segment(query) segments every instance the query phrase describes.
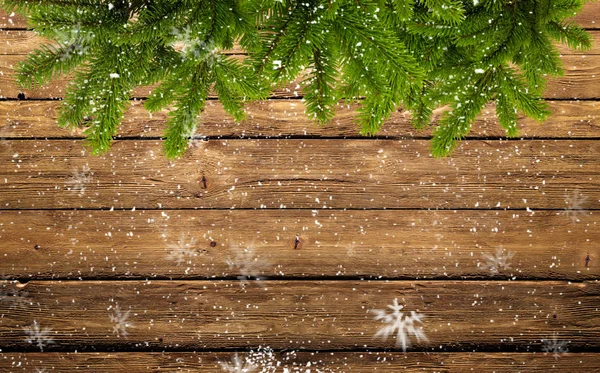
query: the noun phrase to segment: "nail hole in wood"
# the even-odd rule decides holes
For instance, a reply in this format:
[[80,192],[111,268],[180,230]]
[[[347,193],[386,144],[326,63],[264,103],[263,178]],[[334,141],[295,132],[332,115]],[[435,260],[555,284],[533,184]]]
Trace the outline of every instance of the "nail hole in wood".
[[202,176],[201,180],[202,186],[203,189],[207,189],[207,178],[206,180],[205,176]]
[[25,94],[21,92],[22,93],[18,93],[17,99],[20,100],[24,100],[25,98]]
[[209,245],[211,246],[209,247],[216,247],[217,243],[215,241],[211,241]]
[[297,250],[302,248],[302,247],[304,240],[300,237],[298,236],[297,235],[293,241],[293,249]]
[[35,245],[34,248],[35,250],[39,250],[41,247],[39,245]]
[[589,263],[591,260],[589,253],[588,253],[585,259],[585,267],[588,267]]

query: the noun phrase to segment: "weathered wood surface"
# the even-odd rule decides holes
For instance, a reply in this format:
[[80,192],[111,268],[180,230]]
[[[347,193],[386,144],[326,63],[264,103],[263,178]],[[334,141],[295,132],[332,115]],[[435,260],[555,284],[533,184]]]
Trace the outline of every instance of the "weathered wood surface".
[[[600,142],[587,140],[490,141],[472,140],[462,142],[452,158],[436,159],[429,156],[430,141],[426,140],[223,140],[195,141],[183,159],[169,162],[162,154],[162,142],[155,140],[116,141],[108,154],[101,157],[89,157],[82,140],[6,140],[0,144],[0,206],[5,209],[83,208],[300,208],[322,209],[327,208],[395,208],[554,209],[597,209],[600,198]],[[569,205],[567,200],[578,191],[582,195]]]
[[[296,136],[359,137],[359,129],[355,121],[355,106],[340,105],[333,121],[327,125],[321,126],[308,118],[304,111],[305,107],[302,101],[298,99],[270,100],[247,105],[248,118],[238,123],[226,114],[218,101],[209,101],[207,106],[201,117],[196,135],[210,137],[275,137]],[[519,120],[521,137],[530,138],[600,138],[600,103],[593,101],[548,101],[552,114],[543,124],[522,114]],[[59,127],[56,123],[58,109],[62,103],[54,101],[0,101],[0,138],[83,138],[82,129],[73,131]],[[142,101],[131,101],[131,106],[126,113],[117,137],[161,137],[166,127],[167,110],[151,115],[144,109]],[[392,138],[408,137],[423,138],[431,136],[432,128],[417,130],[410,125],[410,112],[400,110],[393,113],[377,136]],[[473,125],[468,137],[477,138],[505,137],[505,132],[498,123],[495,113],[495,105],[491,102],[484,110]],[[437,125],[440,116],[447,109],[441,108],[434,111],[433,125]]]
[[[244,268],[229,265],[240,250],[246,250],[247,257],[256,261],[253,276],[273,278],[292,277],[371,277],[427,279],[505,278],[510,279],[558,279],[581,280],[600,279],[600,234],[596,215],[581,215],[575,223],[564,212],[538,211],[534,214],[510,211],[316,211],[306,210],[209,211],[0,211],[0,276],[7,278],[36,279],[187,278],[233,278],[244,275]],[[490,268],[492,262],[486,256],[495,257],[497,250],[510,257],[506,267]],[[184,249],[181,256],[176,255],[180,248]]]
[[[39,36],[34,31],[17,30],[13,31],[6,31],[0,32],[0,39],[3,41],[0,44],[0,55],[25,55],[31,52],[41,44],[49,42],[49,40]],[[555,44],[561,54],[568,55],[591,55],[600,54],[600,30],[590,30],[589,33],[592,38],[592,49],[583,52],[572,49],[567,46],[557,42]],[[245,52],[240,46],[236,44],[233,49],[227,52],[231,54],[240,54]]]
[[[589,2],[584,5],[581,11],[572,18],[570,20],[575,22],[582,27],[590,29],[596,29],[600,28],[600,7],[597,2]],[[6,12],[0,11],[0,28],[7,29],[24,29],[29,27],[29,26],[25,18],[17,14],[7,14]]]
[[[31,281],[25,284],[3,282],[3,292],[16,296],[8,297],[17,311],[6,312],[10,306],[4,306],[5,311],[0,319],[0,345],[9,350],[40,350],[39,346],[29,344],[26,339],[26,328],[53,329],[45,334],[54,343],[44,346],[44,351],[63,349],[83,351],[95,349],[138,349],[142,350],[224,348],[268,346],[274,349],[315,349],[344,350],[360,348],[395,348],[395,338],[384,340],[373,337],[385,324],[373,318],[375,309],[387,309],[396,297],[404,307],[403,312],[416,311],[424,315],[422,329],[428,341],[410,336],[413,350],[430,351],[514,350],[523,351],[542,351],[543,339],[554,338],[567,341],[571,351],[591,351],[600,348],[600,284],[596,282],[569,283],[565,282],[474,281],[247,281],[245,286],[243,281]],[[130,311],[117,333],[109,316],[117,313],[117,305],[121,314]],[[13,299],[23,297],[21,304]]]
[[[289,373],[321,373],[348,372],[367,373],[378,372],[395,373],[399,372],[416,373],[471,373],[476,366],[479,373],[503,373],[507,372],[538,373],[554,372],[559,373],[572,373],[576,372],[595,373],[600,372],[600,355],[591,353],[565,353],[556,358],[550,353],[414,353],[408,354],[389,352],[362,352],[358,353],[338,352],[307,352],[295,351],[283,353],[239,352],[237,356],[243,362],[249,362],[265,369],[279,363],[278,373],[287,367]],[[86,371],[101,373],[120,371],[125,367],[129,373],[155,372],[185,372],[224,373],[220,363],[231,363],[235,358],[235,353],[229,352],[208,353],[204,352],[192,353],[173,352],[155,353],[0,353],[0,369],[6,373],[35,372],[35,368],[68,373]]]
[[[0,32],[0,40],[3,40],[0,44],[0,55],[26,55],[38,47],[43,43],[48,43],[50,40],[40,36],[34,31],[22,30],[9,30]],[[243,54],[246,52],[236,43],[233,48],[224,52],[227,54]],[[596,38],[593,49],[583,54],[600,54],[600,42]],[[562,46],[561,53],[570,54],[580,54],[570,49]],[[589,33],[600,38],[600,33],[594,30]]]
[[[564,55],[562,59],[565,72],[564,76],[550,79],[544,94],[544,98],[563,99],[575,98],[580,99],[600,99],[600,55]],[[24,93],[26,98],[32,99],[49,98],[62,98],[66,87],[69,81],[69,77],[63,77],[55,80],[47,86],[28,89],[19,88],[14,81],[15,69],[19,61],[23,60],[24,56],[20,55],[1,55],[0,60],[0,98],[17,98],[19,93]],[[302,96],[302,87],[299,83],[293,82],[287,86],[273,91],[272,97],[287,98],[296,98]],[[141,98],[148,97],[152,90],[152,86],[136,88],[133,93],[133,97]],[[235,58],[243,58],[242,55]]]

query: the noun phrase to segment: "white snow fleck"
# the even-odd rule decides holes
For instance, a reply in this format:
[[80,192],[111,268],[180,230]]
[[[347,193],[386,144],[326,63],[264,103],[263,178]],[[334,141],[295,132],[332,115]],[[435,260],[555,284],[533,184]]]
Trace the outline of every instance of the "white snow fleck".
[[121,76],[117,73],[112,73],[108,75],[111,77],[109,78],[114,79],[118,78]]
[[478,74],[483,74],[485,71],[486,70],[480,69],[475,69],[475,73]]

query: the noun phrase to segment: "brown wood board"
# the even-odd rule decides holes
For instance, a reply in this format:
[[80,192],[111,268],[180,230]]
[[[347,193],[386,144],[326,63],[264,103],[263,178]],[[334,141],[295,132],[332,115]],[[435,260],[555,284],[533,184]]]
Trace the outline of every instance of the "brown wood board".
[[[3,40],[0,44],[0,55],[25,55],[31,52],[41,44],[50,42],[49,40],[39,36],[36,32],[25,30],[9,30],[0,32],[0,40]],[[568,46],[557,42],[555,44],[561,54],[568,55],[593,55],[600,54],[600,30],[588,30],[592,40],[592,49],[585,51],[580,51],[569,48]],[[244,50],[236,43],[232,49],[225,52],[229,54],[243,54]]]
[[600,280],[600,233],[596,214],[580,214],[574,222],[565,211],[538,211],[534,213],[507,211],[426,211],[420,210],[390,211],[269,210],[197,211],[137,211],[0,211],[0,277],[22,279],[205,278],[235,278],[243,275],[246,269],[231,265],[231,261],[240,256],[240,251],[256,264],[252,272],[255,276],[273,278],[298,277],[352,278],[461,279],[475,278]]
[[[564,55],[562,59],[564,67],[564,76],[549,79],[547,87],[543,95],[544,98],[561,99],[600,99],[600,55]],[[69,81],[69,77],[62,77],[54,80],[46,86],[24,89],[17,86],[14,80],[16,66],[26,56],[18,55],[0,55],[0,98],[17,98],[19,93],[23,93],[28,99],[62,98]],[[302,96],[302,86],[300,80],[283,87],[274,89],[271,97],[284,98],[297,98]],[[142,98],[149,96],[154,87],[150,86],[136,88],[133,92],[132,97]],[[235,56],[231,58],[243,58],[243,56]],[[212,93],[210,97],[217,97]]]
[[[284,137],[288,136],[359,137],[359,128],[356,122],[355,112],[357,105],[339,105],[334,119],[326,125],[319,125],[306,116],[304,103],[300,99],[270,100],[246,105],[247,119],[236,123],[231,116],[227,115],[218,101],[209,101],[199,121],[196,135],[206,137]],[[520,136],[526,138],[600,138],[600,103],[593,101],[549,101],[548,105],[553,114],[544,122],[539,122],[524,115],[519,116]],[[0,138],[83,138],[83,128],[72,130],[59,127],[56,123],[60,101],[0,101]],[[132,101],[119,129],[117,137],[161,137],[166,129],[168,109],[151,115],[143,108],[143,101]],[[378,137],[395,138],[406,137],[429,138],[441,115],[448,108],[439,108],[434,111],[432,127],[417,131],[410,123],[410,112],[400,109],[392,114],[378,133]],[[473,138],[501,138],[506,136],[505,132],[498,123],[495,112],[495,105],[490,102],[474,123],[468,137]]]
[[[293,351],[282,353],[273,353],[266,350],[255,350],[251,352],[238,352],[237,357],[248,369],[252,364],[265,370],[278,364],[278,372],[288,369],[288,373],[306,373],[311,372],[324,373],[345,372],[368,373],[376,372],[395,373],[399,372],[416,373],[463,373],[472,372],[475,366],[480,373],[520,372],[525,373],[571,373],[575,372],[596,373],[600,372],[600,355],[592,353],[559,353],[556,358],[553,353],[534,352],[522,353],[412,353],[408,354],[389,352],[311,352]],[[0,370],[7,373],[35,372],[35,369],[45,369],[49,372],[57,371],[66,373],[80,372],[84,369],[98,373],[121,371],[125,366],[129,373],[156,372],[186,372],[223,373],[222,362],[231,364],[235,361],[236,353],[230,352],[202,352],[186,353],[180,352],[146,353],[137,352],[131,353],[35,353],[0,353]]]
[[[437,352],[482,350],[541,351],[544,339],[566,340],[571,351],[590,352],[600,347],[600,284],[596,282],[448,281],[246,281],[197,281],[31,281],[25,284],[5,282],[2,286],[3,292],[12,294],[13,310],[4,314],[0,321],[0,345],[9,350],[92,350],[133,349],[144,350],[244,348],[267,346],[274,349],[302,349],[341,350],[375,348],[400,348],[393,333],[386,341],[374,335],[387,324],[374,319],[376,309],[391,311],[388,307],[396,298],[406,316],[412,310],[421,315],[422,325],[416,322],[413,326],[425,334],[420,340],[409,334],[412,350]],[[27,332],[37,327],[41,332],[42,345],[27,343]],[[111,316],[119,318],[120,322],[111,321]],[[25,299],[19,303],[13,300],[20,297]]]
[[116,141],[109,153],[101,157],[90,157],[82,140],[7,140],[0,143],[0,207],[6,209],[87,208],[250,208],[371,209],[394,208],[449,209],[465,208],[474,209],[558,209],[597,210],[600,198],[600,142],[587,140],[548,140],[526,141],[472,140],[462,142],[451,158],[435,159],[429,155],[430,141],[426,140],[258,140],[195,140],[183,159],[168,161],[162,153],[162,142],[157,140]]

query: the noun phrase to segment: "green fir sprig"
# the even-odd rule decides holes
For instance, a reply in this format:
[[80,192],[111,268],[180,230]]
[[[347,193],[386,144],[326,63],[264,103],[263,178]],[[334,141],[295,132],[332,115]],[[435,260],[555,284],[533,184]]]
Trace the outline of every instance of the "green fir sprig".
[[[195,0],[0,0],[0,7],[26,15],[35,32],[53,41],[37,48],[19,65],[17,83],[27,88],[43,85],[67,73],[72,77],[60,110],[59,125],[69,127],[85,127],[85,134],[94,154],[109,150],[135,87],[157,85],[145,102],[146,109],[151,112],[169,108],[164,145],[165,154],[170,158],[182,156],[195,134],[207,101],[215,93],[226,111],[237,121],[244,119],[246,102],[267,98],[274,87],[297,82],[301,83],[307,116],[325,125],[334,118],[339,101],[358,102],[357,124],[362,135],[375,135],[399,106],[412,113],[412,126],[423,128],[431,124],[434,108],[448,106],[434,130],[431,151],[435,157],[447,156],[468,133],[476,117],[490,101],[495,101],[498,121],[509,137],[517,136],[519,112],[543,122],[551,114],[542,96],[548,78],[564,74],[555,41],[581,51],[591,48],[590,34],[567,19],[583,8],[583,0]],[[225,53],[236,44],[248,54],[245,59]]]

